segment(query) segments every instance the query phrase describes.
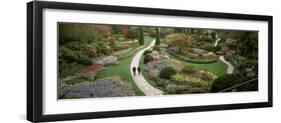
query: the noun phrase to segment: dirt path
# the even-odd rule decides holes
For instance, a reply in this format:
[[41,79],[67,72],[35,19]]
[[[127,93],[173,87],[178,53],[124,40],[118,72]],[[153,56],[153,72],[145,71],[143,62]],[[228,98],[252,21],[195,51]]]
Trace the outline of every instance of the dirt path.
[[[155,44],[155,40],[153,40],[150,44],[150,45],[143,49],[138,52],[137,53],[133,58],[130,65],[131,74],[133,79],[136,84],[145,95],[148,96],[161,95],[164,93],[161,90],[157,89],[150,85],[142,75],[143,74],[138,75],[136,71],[136,75],[135,76],[132,70],[133,67],[136,67],[136,69],[139,65],[139,63],[144,52],[146,50],[154,46]],[[142,69],[144,69],[143,67]],[[121,70],[120,72],[122,72]]]

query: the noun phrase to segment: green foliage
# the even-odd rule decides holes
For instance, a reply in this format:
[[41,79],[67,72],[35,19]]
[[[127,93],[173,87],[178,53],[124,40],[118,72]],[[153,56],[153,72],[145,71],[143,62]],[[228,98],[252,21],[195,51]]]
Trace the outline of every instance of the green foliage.
[[144,64],[146,64],[154,59],[153,58],[151,55],[147,54],[148,55],[144,55]]
[[71,63],[72,62],[77,62],[84,65],[88,65],[92,64],[92,60],[87,56],[83,54],[79,51],[74,51],[64,46],[63,46],[59,48],[59,53],[60,61],[62,61],[66,60],[66,61]]
[[193,66],[189,65],[186,65],[182,70],[182,72],[187,73],[192,73],[196,71]]
[[84,66],[85,65],[79,64],[74,64],[76,63],[69,64],[65,62],[63,62],[59,64],[59,77],[61,78],[65,78],[65,77],[73,75],[80,71]]
[[143,54],[144,55],[146,55],[152,53],[152,50],[145,50]]
[[75,24],[62,23],[64,24],[59,24],[59,42],[67,42],[71,41],[88,42],[92,42],[101,40],[102,36],[100,32],[98,31],[96,26],[94,25]]
[[138,42],[139,40],[139,45],[144,45],[144,35],[143,28],[141,26],[139,29],[140,36],[139,34],[139,39]]
[[256,60],[245,58],[247,57],[240,56],[236,55],[238,56],[234,56],[232,59],[233,62],[236,68],[238,69],[240,73],[246,76],[248,76],[253,77],[258,76],[258,61]]
[[212,39],[206,35],[202,35],[201,37],[200,35],[200,40],[207,42],[212,42]]
[[166,88],[166,87],[169,83],[169,80],[158,78],[156,82],[155,80],[157,86],[159,87]]
[[122,44],[113,44],[111,47],[112,50],[115,51],[121,50],[124,49],[124,48]]
[[111,25],[112,33],[116,34],[120,34],[121,32],[120,28],[118,27],[120,26],[115,25]]
[[98,51],[98,54],[101,55],[107,55],[111,54],[112,50],[110,46],[105,43],[101,42],[97,43],[96,47]]
[[222,76],[217,78],[218,79],[215,79],[210,90],[212,92],[218,92],[228,88],[232,87],[236,85],[244,82],[250,79],[249,77],[241,76],[243,75],[233,74],[226,74]]
[[159,73],[157,72],[150,72],[148,76],[149,78],[150,79],[156,82],[158,81],[159,77]]
[[126,40],[126,36],[122,34],[117,34],[115,35],[114,35],[117,40],[122,42]]
[[156,46],[155,47],[154,45],[153,50],[160,51],[161,49],[159,45]]
[[220,46],[216,46],[215,48],[214,46],[212,51],[215,52],[221,50],[221,47]]
[[164,62],[167,66],[173,67],[175,70],[180,71],[184,66],[182,63],[175,59],[165,59]]
[[175,69],[172,67],[169,66],[161,70],[159,76],[162,78],[166,79],[170,79],[171,76],[177,73],[176,69]]
[[191,47],[194,42],[193,38],[191,36],[181,33],[173,33],[168,35],[167,34],[166,38],[165,38],[168,44],[168,47],[175,47],[179,48],[178,52],[181,53],[183,52],[184,48]]
[[208,51],[212,51],[213,47],[214,47],[212,43],[205,42],[201,45],[199,45],[200,50],[201,49],[204,49]]
[[238,45],[239,49],[239,54],[246,57],[257,59],[258,55],[258,32],[246,32],[245,34],[244,32],[240,39],[241,41],[242,42]]
[[88,57],[84,55],[83,55],[79,56],[79,58],[77,59],[78,63],[80,63],[84,65],[91,65],[92,64],[92,60]]
[[65,43],[62,45],[72,50],[77,51],[88,51],[90,48],[88,44],[87,46],[87,43],[76,41],[73,41]]

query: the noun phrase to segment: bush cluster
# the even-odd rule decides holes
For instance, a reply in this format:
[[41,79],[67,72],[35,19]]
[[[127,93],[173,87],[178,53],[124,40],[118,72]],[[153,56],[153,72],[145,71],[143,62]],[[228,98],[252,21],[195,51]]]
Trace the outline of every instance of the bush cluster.
[[151,55],[147,54],[148,55],[144,55],[144,64],[146,64],[151,61],[153,61],[153,57]]
[[249,79],[251,78],[247,77],[241,75],[235,74],[226,74],[222,76],[217,78],[218,79],[215,79],[210,90],[212,92],[218,92],[228,88],[232,87],[236,85],[244,82],[248,80],[251,80]]
[[170,79],[172,75],[176,74],[178,72],[172,67],[169,66],[161,70],[159,76],[162,78],[166,79]]
[[90,58],[82,53],[81,51],[74,51],[66,47],[60,47],[59,51],[60,53],[60,60],[64,60],[71,63],[72,62],[77,62],[84,65],[88,65],[92,64],[92,62],[91,58]]
[[161,49],[159,45],[158,46],[154,46],[153,49],[153,50],[160,51]]
[[143,54],[144,55],[146,55],[152,53],[152,50],[145,50]]

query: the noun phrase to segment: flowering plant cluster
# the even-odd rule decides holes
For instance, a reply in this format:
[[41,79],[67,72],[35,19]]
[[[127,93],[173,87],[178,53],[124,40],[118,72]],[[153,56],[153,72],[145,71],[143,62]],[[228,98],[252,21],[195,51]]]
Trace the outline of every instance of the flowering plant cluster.
[[[172,81],[184,82],[188,82],[196,86],[203,87],[210,87],[212,83],[212,80],[205,80],[200,78],[189,76],[185,74],[178,73],[171,76],[171,78]],[[216,75],[210,72],[206,71],[201,71],[199,72],[207,74],[214,79],[218,78],[217,77]]]
[[201,70],[198,72],[206,74],[212,78],[213,79],[219,78],[218,77],[218,76],[211,72],[205,70]]

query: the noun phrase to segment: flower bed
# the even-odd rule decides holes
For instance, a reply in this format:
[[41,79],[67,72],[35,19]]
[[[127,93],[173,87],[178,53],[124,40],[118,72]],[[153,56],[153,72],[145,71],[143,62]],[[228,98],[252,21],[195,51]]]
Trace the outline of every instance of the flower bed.
[[174,52],[170,50],[167,50],[167,52],[171,55],[175,57],[183,60],[189,62],[203,64],[208,63],[212,63],[217,62],[217,58],[216,57],[214,58],[210,58],[212,59],[208,58],[202,59],[201,57],[199,60],[198,56],[194,56],[186,54],[188,55],[185,56],[181,55],[178,53]]
[[204,74],[209,76],[210,77],[212,78],[210,79],[204,79],[199,77],[201,76],[194,77],[196,76],[192,76],[185,74],[178,73],[176,74],[171,76],[171,80],[177,82],[187,82],[194,86],[208,88],[211,86],[212,82],[212,80],[216,79],[217,77],[217,76],[210,72],[206,71],[201,71],[197,72],[200,74]]

